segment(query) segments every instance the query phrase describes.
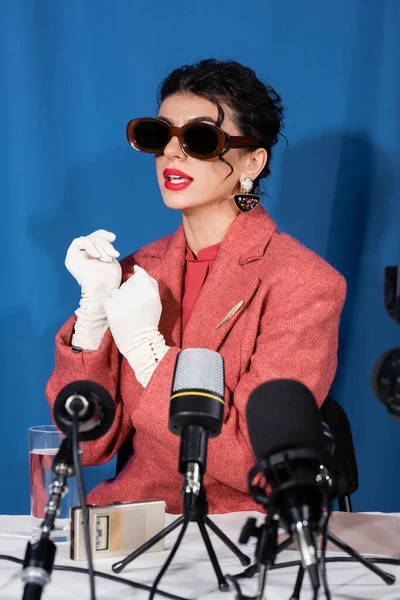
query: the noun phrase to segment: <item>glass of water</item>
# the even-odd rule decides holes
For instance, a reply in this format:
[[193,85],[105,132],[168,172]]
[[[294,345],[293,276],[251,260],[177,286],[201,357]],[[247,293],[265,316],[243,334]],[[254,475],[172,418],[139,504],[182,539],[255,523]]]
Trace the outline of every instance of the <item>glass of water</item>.
[[[49,497],[49,489],[56,476],[52,469],[52,464],[54,457],[57,453],[64,435],[53,424],[29,427],[29,450],[30,472],[30,497],[32,528],[32,539],[36,540],[40,538],[41,531],[40,526],[44,518]],[[51,534],[54,541],[69,541],[70,537],[69,512],[72,507],[79,505],[76,477],[67,477],[66,483],[68,490],[61,500],[60,511],[55,521],[55,526]]]

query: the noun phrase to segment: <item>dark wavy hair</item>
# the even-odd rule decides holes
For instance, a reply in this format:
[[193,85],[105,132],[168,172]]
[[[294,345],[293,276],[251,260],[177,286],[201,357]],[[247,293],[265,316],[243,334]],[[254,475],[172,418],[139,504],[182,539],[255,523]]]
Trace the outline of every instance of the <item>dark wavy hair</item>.
[[[232,112],[233,119],[241,135],[255,137],[263,148],[268,151],[268,159],[264,168],[254,183],[254,191],[258,190],[260,179],[270,176],[270,165],[272,158],[272,148],[278,141],[283,129],[283,114],[285,109],[280,96],[268,83],[264,83],[258,78],[253,70],[235,61],[226,61],[214,59],[207,59],[191,65],[185,65],[176,69],[162,81],[158,89],[157,99],[159,107],[167,96],[177,93],[190,93],[208,99],[218,107],[218,118],[217,125],[221,126],[225,117],[221,102],[227,105]],[[220,160],[226,162],[221,155]]]

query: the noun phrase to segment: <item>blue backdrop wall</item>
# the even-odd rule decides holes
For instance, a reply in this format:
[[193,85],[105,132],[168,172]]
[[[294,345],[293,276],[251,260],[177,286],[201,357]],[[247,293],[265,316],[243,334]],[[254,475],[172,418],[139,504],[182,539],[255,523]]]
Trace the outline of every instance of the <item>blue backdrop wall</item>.
[[[375,360],[384,350],[400,345],[400,328],[386,314],[383,302],[383,276],[385,264],[400,264],[400,186],[398,141],[400,137],[400,3],[396,0],[289,1],[256,0],[244,7],[241,0],[205,0],[198,4],[177,0],[172,4],[134,0],[107,1],[103,0],[6,0],[0,3],[0,125],[1,283],[0,306],[1,332],[0,513],[25,513],[29,511],[27,440],[27,426],[51,422],[43,390],[53,366],[54,333],[78,305],[79,288],[63,266],[66,249],[73,238],[102,227],[117,233],[117,247],[123,255],[178,228],[180,215],[164,207],[157,186],[152,158],[133,152],[125,140],[125,125],[131,117],[156,114],[155,92],[159,81],[178,65],[207,57],[236,59],[250,66],[281,93],[287,107],[286,132],[289,148],[282,142],[276,152],[271,180],[267,183],[264,204],[283,231],[288,232],[332,263],[348,280],[348,295],[341,326],[339,367],[333,393],[347,411],[352,424],[362,484],[354,499],[355,510],[400,510],[400,469],[395,459],[400,449],[400,423],[393,421],[372,395],[369,376]],[[114,463],[86,471],[87,487],[113,474]]]

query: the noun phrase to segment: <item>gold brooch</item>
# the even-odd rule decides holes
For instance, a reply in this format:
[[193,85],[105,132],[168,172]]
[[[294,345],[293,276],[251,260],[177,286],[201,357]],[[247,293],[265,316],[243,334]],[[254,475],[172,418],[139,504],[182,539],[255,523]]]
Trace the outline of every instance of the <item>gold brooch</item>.
[[224,318],[219,322],[215,328],[216,329],[220,327],[233,316],[235,315],[237,311],[241,308],[244,303],[244,300],[241,300],[231,309],[230,310]]

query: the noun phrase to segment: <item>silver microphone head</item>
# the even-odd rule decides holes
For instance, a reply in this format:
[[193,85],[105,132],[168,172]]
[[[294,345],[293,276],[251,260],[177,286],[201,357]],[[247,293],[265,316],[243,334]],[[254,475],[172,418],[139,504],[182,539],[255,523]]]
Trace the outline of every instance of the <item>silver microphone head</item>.
[[205,348],[189,348],[181,351],[178,355],[172,389],[173,394],[183,390],[197,389],[202,390],[206,390],[223,398],[224,396],[224,366],[223,359],[219,353]]

